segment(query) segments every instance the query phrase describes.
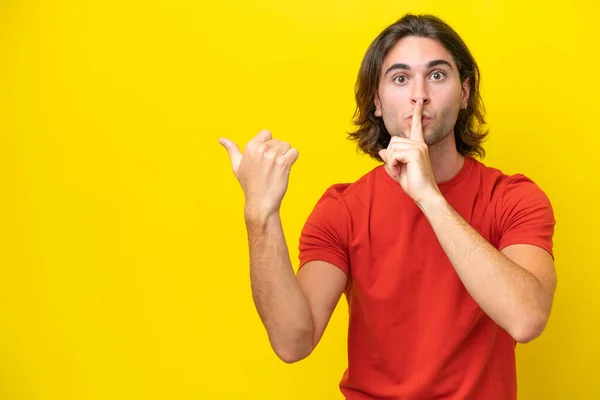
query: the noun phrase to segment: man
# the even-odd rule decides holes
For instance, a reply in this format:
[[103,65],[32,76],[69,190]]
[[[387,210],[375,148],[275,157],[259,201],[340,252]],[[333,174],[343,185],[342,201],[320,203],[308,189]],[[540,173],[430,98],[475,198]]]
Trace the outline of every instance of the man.
[[543,191],[523,175],[508,176],[475,160],[474,155],[483,156],[483,108],[479,92],[479,69],[465,44],[450,27],[436,17],[407,15],[383,31],[369,47],[360,70],[357,85],[357,131],[350,134],[362,150],[384,163],[351,184],[332,185],[323,195],[308,218],[301,235],[299,273],[294,274],[280,220],[279,207],[287,188],[290,169],[299,152],[263,131],[251,140],[242,154],[233,142],[221,138],[245,195],[245,218],[248,234],[253,298],[275,352],[285,363],[305,359],[317,345],[343,292],[349,305],[348,366],[339,386],[346,399],[516,399],[515,344],[531,341],[542,332],[549,318],[556,284],[551,241],[555,223],[551,204]]

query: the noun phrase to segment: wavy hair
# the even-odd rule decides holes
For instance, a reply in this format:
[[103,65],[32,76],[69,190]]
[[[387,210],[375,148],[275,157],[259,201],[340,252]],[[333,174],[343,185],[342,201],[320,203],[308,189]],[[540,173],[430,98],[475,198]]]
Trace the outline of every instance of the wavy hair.
[[363,59],[355,86],[356,109],[353,118],[353,124],[358,126],[357,130],[349,133],[349,139],[357,141],[359,150],[382,162],[378,152],[388,146],[391,137],[384,124],[383,120],[375,115],[374,97],[377,92],[383,62],[389,52],[400,39],[409,36],[430,38],[438,41],[450,52],[458,69],[461,83],[470,78],[470,92],[466,109],[460,109],[454,128],[454,132],[457,149],[463,156],[486,157],[482,144],[489,132],[485,129],[485,109],[479,88],[480,80],[480,73],[477,63],[464,42],[454,30],[439,18],[426,14],[419,15],[407,14],[383,31],[370,45]]

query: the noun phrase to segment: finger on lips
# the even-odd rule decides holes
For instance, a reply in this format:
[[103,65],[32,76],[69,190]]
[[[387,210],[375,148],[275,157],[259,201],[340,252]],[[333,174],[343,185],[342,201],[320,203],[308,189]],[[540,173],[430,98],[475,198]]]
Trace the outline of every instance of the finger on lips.
[[410,138],[413,140],[423,141],[422,122],[423,100],[421,99],[416,103],[412,118],[411,129],[411,133]]

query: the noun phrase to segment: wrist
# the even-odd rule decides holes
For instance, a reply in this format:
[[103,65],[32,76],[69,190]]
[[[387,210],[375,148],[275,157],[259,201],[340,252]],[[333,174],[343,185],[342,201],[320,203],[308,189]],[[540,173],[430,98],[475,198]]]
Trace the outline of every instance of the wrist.
[[256,226],[261,226],[266,225],[269,221],[278,215],[278,210],[274,210],[270,208],[264,208],[256,206],[250,204],[246,204],[244,208],[244,215],[245,221],[247,225]]
[[423,199],[417,203],[418,207],[427,215],[430,215],[433,211],[438,210],[444,208],[448,205],[447,201],[441,192],[437,191],[433,195],[427,196]]

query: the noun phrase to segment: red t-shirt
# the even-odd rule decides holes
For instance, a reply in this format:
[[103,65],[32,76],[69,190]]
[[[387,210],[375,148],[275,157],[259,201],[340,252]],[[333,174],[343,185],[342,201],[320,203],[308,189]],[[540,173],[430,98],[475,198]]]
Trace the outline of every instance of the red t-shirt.
[[[340,382],[341,392],[350,400],[377,399],[465,399],[504,400],[516,398],[515,340],[484,313],[466,290],[440,245],[426,217],[414,202],[388,174],[382,166],[378,166],[354,183],[332,185],[317,203],[302,230],[299,247],[300,268],[308,261],[321,260],[341,268],[349,277],[345,293],[349,308],[348,367]],[[523,175],[508,176],[472,158],[467,158],[457,176],[438,185],[451,206],[498,250],[513,244],[530,244],[542,247],[552,254],[552,240],[555,222],[550,200],[538,186]]]

